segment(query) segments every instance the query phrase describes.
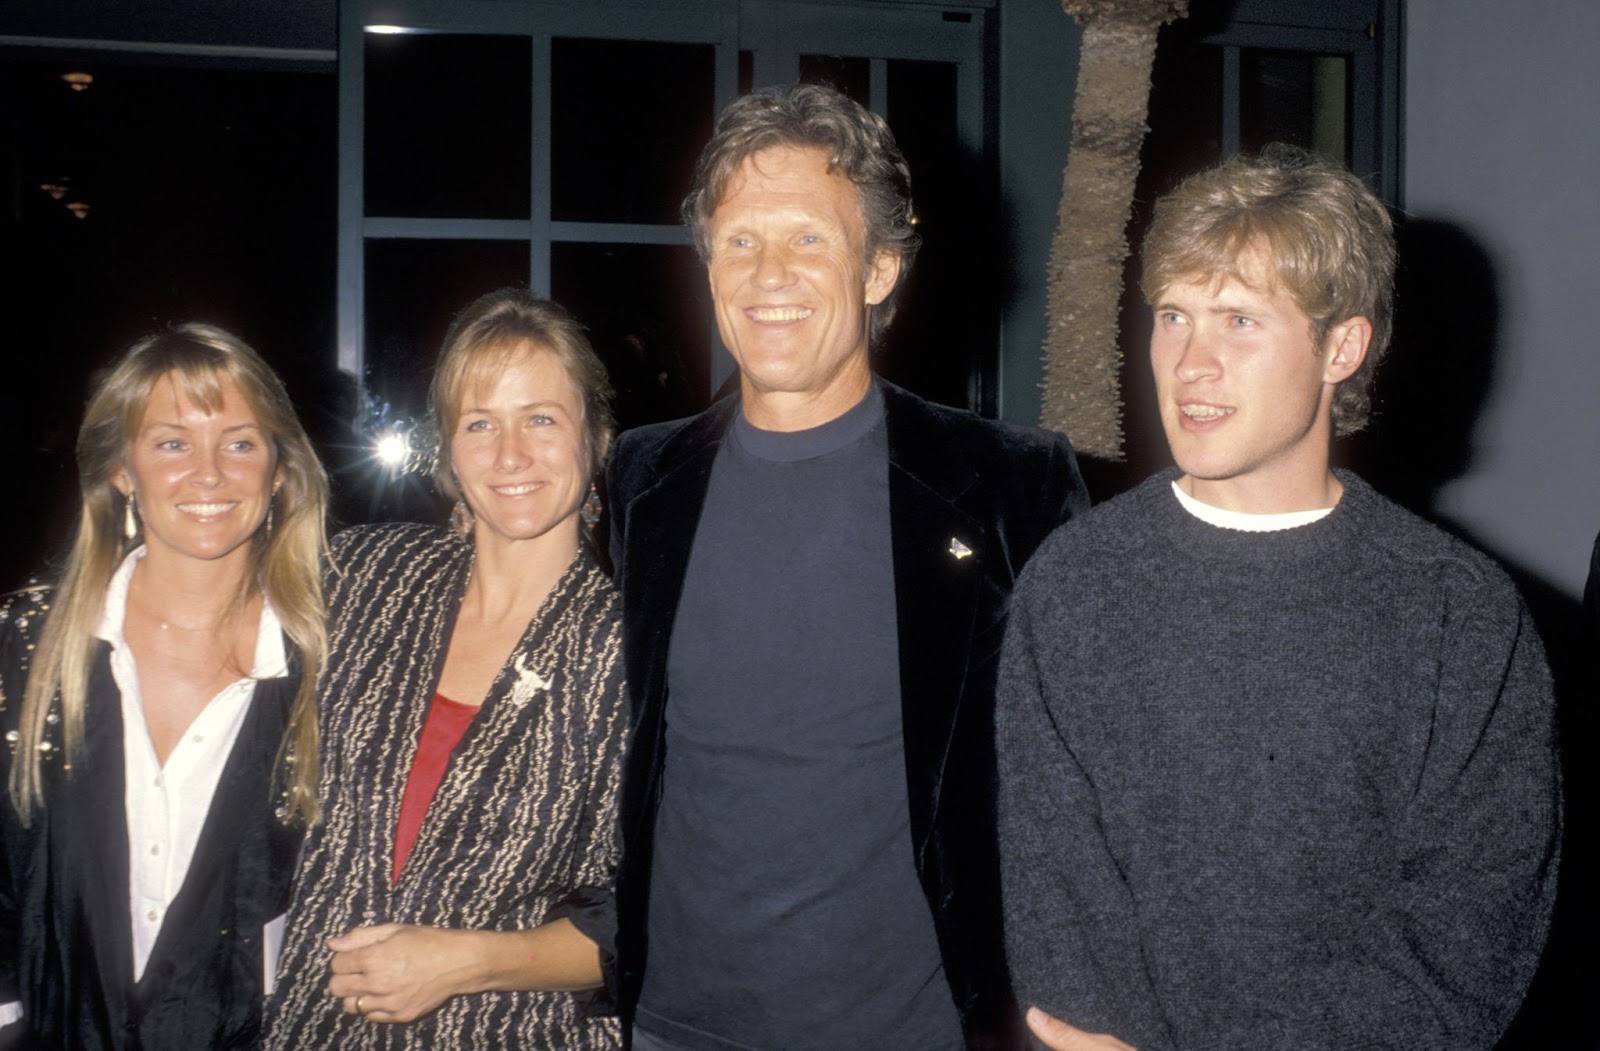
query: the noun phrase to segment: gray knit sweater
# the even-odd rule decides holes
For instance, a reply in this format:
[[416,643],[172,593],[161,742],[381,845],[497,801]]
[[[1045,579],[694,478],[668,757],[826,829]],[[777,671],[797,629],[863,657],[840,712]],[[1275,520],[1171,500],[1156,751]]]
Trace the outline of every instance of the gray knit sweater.
[[1000,817],[1008,948],[1018,996],[1084,1028],[1112,1033],[1146,1051],[1170,1048],[1490,1048],[1514,1015],[1536,966],[1554,897],[1560,815],[1551,687],[1540,642],[1511,583],[1489,559],[1393,505],[1348,473],[1341,503],[1321,522],[1273,534],[1245,533],[1206,525],[1179,507],[1167,472],[1055,532],[1030,562],[1016,589],[998,689]]

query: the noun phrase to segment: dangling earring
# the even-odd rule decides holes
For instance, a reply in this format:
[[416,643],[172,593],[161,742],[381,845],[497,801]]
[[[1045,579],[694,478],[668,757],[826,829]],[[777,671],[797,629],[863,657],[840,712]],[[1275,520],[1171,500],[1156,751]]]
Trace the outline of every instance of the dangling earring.
[[599,522],[603,508],[603,504],[596,485],[592,483],[589,493],[580,508],[580,516],[585,525],[592,529]]
[[125,538],[130,541],[134,540],[137,536],[139,526],[136,512],[134,492],[130,490],[125,496],[125,509],[123,527]]
[[458,499],[452,509],[450,516],[450,528],[455,534],[464,538],[470,535],[473,525],[473,516],[470,509],[463,500]]

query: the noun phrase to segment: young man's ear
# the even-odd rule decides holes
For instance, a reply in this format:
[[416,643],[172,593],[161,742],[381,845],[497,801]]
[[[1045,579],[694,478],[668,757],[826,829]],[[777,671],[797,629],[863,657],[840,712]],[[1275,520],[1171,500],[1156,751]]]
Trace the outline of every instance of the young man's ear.
[[1348,378],[1358,370],[1365,359],[1372,339],[1373,329],[1371,321],[1363,316],[1355,316],[1330,327],[1325,342],[1326,361],[1324,375],[1324,383],[1336,384]]

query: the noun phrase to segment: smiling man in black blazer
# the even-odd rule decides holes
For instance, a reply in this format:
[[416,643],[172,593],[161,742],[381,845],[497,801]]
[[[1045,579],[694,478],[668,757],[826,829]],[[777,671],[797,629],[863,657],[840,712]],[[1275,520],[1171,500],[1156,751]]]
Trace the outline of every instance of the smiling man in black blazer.
[[707,269],[720,332],[739,368],[739,392],[692,419],[638,429],[620,438],[608,475],[614,550],[625,610],[625,661],[636,721],[624,790],[616,990],[637,1049],[870,1048],[930,1051],[1017,1046],[1018,1028],[1003,956],[994,829],[993,687],[1008,595],[1022,564],[1045,535],[1088,502],[1071,449],[1062,436],[999,424],[926,402],[873,376],[868,357],[916,251],[908,169],[884,122],[835,91],[808,86],[740,98],[722,114],[684,209]]

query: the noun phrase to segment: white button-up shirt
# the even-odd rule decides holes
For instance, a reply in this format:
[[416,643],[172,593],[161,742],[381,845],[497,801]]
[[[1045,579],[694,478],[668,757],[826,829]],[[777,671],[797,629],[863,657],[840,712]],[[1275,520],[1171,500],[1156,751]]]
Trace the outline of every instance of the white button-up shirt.
[[129,582],[146,548],[140,547],[128,555],[111,581],[98,636],[111,644],[110,668],[121,699],[125,772],[125,806],[128,837],[129,895],[135,981],[141,977],[170,906],[184,882],[220,776],[238,736],[253,697],[256,680],[285,676],[288,671],[280,621],[264,599],[250,676],[228,685],[207,703],[172,750],[164,765],[158,761],[145,718],[141,689],[134,658],[123,634]]
[[[145,719],[135,661],[123,635],[128,591],[134,569],[147,550],[142,546],[128,554],[110,582],[97,636],[111,644],[110,668],[121,699],[125,772],[125,805],[128,834],[129,896],[135,981],[141,978],[170,904],[182,887],[220,776],[248,712],[256,680],[283,677],[288,671],[280,621],[264,598],[250,677],[226,686],[199,714],[163,766],[157,760]],[[264,931],[263,972],[270,993],[283,926],[282,917],[269,923]],[[23,1017],[21,1002],[0,1003],[0,1028]]]

